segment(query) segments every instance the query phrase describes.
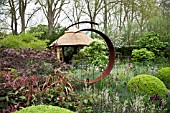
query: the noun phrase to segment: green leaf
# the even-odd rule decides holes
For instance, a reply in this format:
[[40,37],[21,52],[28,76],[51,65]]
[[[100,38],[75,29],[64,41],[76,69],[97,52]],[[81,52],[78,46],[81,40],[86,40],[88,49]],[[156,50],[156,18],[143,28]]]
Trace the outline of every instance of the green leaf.
[[86,104],[88,103],[88,100],[86,99],[85,98],[83,102]]
[[4,97],[0,97],[0,101],[6,100],[6,96]]
[[19,96],[19,98],[24,99],[28,99],[24,96]]

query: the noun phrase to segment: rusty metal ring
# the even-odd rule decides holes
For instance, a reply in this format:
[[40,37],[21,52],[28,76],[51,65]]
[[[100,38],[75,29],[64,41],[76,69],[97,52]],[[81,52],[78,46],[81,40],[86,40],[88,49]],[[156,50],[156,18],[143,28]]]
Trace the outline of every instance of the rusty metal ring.
[[99,24],[92,21],[80,21],[82,22],[78,22],[71,25],[66,28],[67,31],[70,27],[71,27],[77,24],[87,23],[95,25],[99,25]]
[[94,79],[85,81],[81,80],[76,80],[79,82],[85,83],[89,84],[97,82],[104,78],[108,75],[109,75],[111,70],[112,70],[115,60],[115,47],[114,49],[113,45],[111,41],[106,35],[99,31],[94,29],[83,29],[76,32],[77,33],[81,31],[91,31],[96,33],[100,35],[105,41],[108,47],[110,56],[109,59],[109,63],[108,61],[107,67],[102,73],[101,75]]

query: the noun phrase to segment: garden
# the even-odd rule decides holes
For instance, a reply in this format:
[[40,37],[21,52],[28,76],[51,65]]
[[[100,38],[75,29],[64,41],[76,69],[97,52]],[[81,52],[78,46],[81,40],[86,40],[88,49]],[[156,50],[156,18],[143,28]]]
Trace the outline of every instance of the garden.
[[[87,79],[91,80],[99,76],[107,66],[109,56],[108,49],[104,41],[101,37],[96,35],[96,38],[87,46],[82,49],[76,54],[73,55],[73,63],[68,64],[59,60],[57,60],[55,51],[45,46],[48,41],[46,40],[42,41],[35,38],[36,34],[21,34],[15,37],[9,36],[1,40],[0,45],[0,88],[0,113],[34,113],[32,112],[39,113],[43,112],[46,113],[73,113],[71,112],[80,113],[166,113],[170,112],[170,60],[169,43],[160,41],[158,35],[153,32],[149,32],[144,37],[135,41],[135,47],[128,47],[116,48],[116,57],[113,69],[108,76],[97,82],[90,84],[86,83]],[[78,82],[78,80],[86,81],[84,82]],[[122,57],[127,55],[129,57]]]
[[170,113],[170,4],[169,0],[0,0],[0,113]]

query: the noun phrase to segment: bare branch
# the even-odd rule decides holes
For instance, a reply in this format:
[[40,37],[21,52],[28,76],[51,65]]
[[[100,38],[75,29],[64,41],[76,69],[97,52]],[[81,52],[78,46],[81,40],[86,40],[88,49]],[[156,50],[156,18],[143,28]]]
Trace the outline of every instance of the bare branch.
[[26,24],[26,28],[27,27],[30,20],[34,15],[35,13],[41,9],[41,7],[37,7],[39,8],[35,9],[33,13],[31,13],[31,14],[27,20]]

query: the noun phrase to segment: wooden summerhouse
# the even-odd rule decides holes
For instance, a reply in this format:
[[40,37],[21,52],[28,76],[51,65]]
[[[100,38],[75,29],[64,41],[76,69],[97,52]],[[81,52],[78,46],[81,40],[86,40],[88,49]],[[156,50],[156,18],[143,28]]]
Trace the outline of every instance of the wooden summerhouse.
[[60,49],[62,49],[62,60],[64,63],[64,47],[72,47],[76,48],[88,45],[92,42],[93,39],[90,37],[86,35],[81,32],[76,33],[74,32],[80,31],[75,27],[70,28],[67,32],[66,30],[65,33],[63,36],[59,37],[60,38],[56,40],[49,46],[53,46],[56,49],[57,53],[57,59],[60,60]]

